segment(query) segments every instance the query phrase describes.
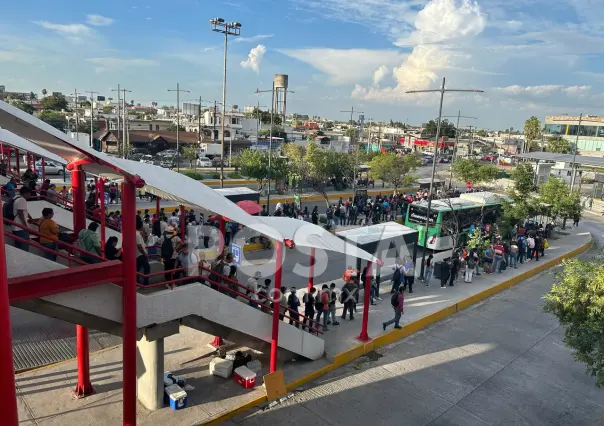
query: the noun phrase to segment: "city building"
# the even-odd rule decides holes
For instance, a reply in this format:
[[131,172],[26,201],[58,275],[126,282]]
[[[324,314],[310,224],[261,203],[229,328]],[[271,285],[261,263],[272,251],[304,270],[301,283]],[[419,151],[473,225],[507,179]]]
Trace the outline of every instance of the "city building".
[[580,153],[584,155],[594,155],[601,154],[604,149],[604,118],[590,115],[582,116],[579,137],[576,141],[579,125],[579,116],[546,116],[544,132],[546,136],[561,136],[573,143],[577,142],[577,148]]

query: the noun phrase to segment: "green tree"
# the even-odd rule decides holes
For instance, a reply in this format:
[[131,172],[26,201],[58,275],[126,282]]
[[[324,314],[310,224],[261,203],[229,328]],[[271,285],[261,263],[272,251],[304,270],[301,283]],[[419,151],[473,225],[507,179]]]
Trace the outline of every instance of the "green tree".
[[[177,125],[176,123],[172,123],[167,127],[167,131],[170,131],[175,132],[177,129]],[[186,130],[184,126],[180,125],[178,126],[178,130],[182,132]],[[134,111],[134,114],[136,114],[136,111]],[[130,110],[129,113],[130,115]]]
[[586,365],[586,373],[596,378],[596,385],[599,389],[604,386],[604,325],[604,261],[601,255],[590,260],[572,259],[564,261],[562,270],[555,274],[555,281],[551,289],[544,297],[544,311],[551,313],[558,318],[560,324],[564,326],[564,343],[571,349],[576,360]]
[[525,121],[524,128],[524,133],[525,139],[523,152],[529,152],[537,148],[538,145],[537,142],[541,137],[541,124],[539,120],[536,116],[532,116],[527,120]]
[[420,166],[420,160],[414,155],[397,156],[391,153],[375,156],[369,164],[371,176],[375,179],[380,179],[393,185],[395,190],[402,187],[406,187],[412,184],[416,178],[412,173]]
[[42,95],[45,97],[47,94],[48,93],[46,89],[42,89]]
[[547,182],[539,186],[540,202],[549,205],[549,214],[553,219],[562,218],[563,220],[562,226],[564,229],[568,218],[572,218],[576,215],[581,216],[581,211],[580,194],[576,191],[571,192],[566,183],[561,179],[550,177]]
[[108,114],[112,113],[113,109],[113,107],[109,105],[105,105],[102,110],[104,114]]
[[66,119],[64,114],[51,110],[43,110],[38,116],[39,119],[47,123],[61,131],[65,130],[66,123]]
[[52,94],[54,95],[44,97],[41,102],[42,107],[46,110],[52,110],[57,111],[66,110],[68,105],[67,101],[64,95],[60,94]]
[[312,186],[314,190],[321,194],[324,198],[327,206],[329,203],[327,190],[331,183],[331,179],[335,179],[337,183],[341,183],[344,177],[351,177],[354,173],[354,159],[352,155],[348,153],[339,153],[334,151],[321,149],[317,143],[313,141],[306,148],[306,152],[304,159],[308,172],[309,178],[309,182]]
[[304,157],[306,152],[305,148],[301,146],[294,143],[286,143],[281,146],[282,154],[288,159],[288,163],[290,170],[290,172],[298,176],[303,179],[308,178],[308,168],[304,160]]
[[[87,120],[78,124],[78,131],[83,133],[87,133],[90,134],[90,120]],[[98,131],[100,130],[100,126],[98,122],[94,120],[93,125],[93,133]]]
[[471,158],[458,158],[452,165],[454,175],[465,182],[470,182],[474,185],[486,182],[490,182],[496,179],[498,174],[498,170],[496,166],[490,165],[482,165],[478,160]]
[[[453,123],[448,121],[447,119],[443,119],[441,124],[440,136],[446,136],[454,139],[455,135],[456,129]],[[422,133],[429,137],[435,137],[437,132],[437,120],[430,120],[426,125]]]
[[351,127],[347,129],[346,130],[344,134],[344,135],[348,137],[352,140],[356,135],[357,131],[357,129],[353,127]]
[[188,146],[183,149],[183,151],[182,155],[191,162],[189,163],[192,164],[194,169],[196,169],[197,165],[196,159],[197,157],[197,150],[195,146]]
[[9,103],[13,106],[22,110],[32,115],[35,110],[35,108],[30,104],[20,100],[10,100]]
[[568,154],[573,152],[573,145],[567,140],[563,138],[554,136],[549,136],[547,143],[547,150],[553,153]]
[[[267,182],[267,178],[269,174],[269,154],[265,151],[257,151],[245,150],[238,156],[237,163],[242,175],[254,179],[258,180],[258,190],[263,190],[264,186]],[[284,178],[287,174],[288,170],[287,163],[287,159],[273,153],[271,157],[271,164],[270,175],[272,180],[279,180]]]
[[534,179],[534,171],[532,166],[528,163],[520,163],[512,172],[512,179],[514,182],[514,186],[515,196],[525,199],[529,194],[535,190]]
[[477,136],[482,137],[487,137],[487,133],[486,131],[481,129],[482,130],[479,130],[476,134]]

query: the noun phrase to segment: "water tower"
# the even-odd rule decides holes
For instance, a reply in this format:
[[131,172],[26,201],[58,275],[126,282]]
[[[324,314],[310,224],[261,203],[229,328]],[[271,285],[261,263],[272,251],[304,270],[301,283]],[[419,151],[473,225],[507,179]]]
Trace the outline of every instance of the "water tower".
[[287,97],[288,89],[288,75],[282,74],[274,74],[275,105],[274,106],[275,114],[282,116],[282,122],[285,122],[286,116]]

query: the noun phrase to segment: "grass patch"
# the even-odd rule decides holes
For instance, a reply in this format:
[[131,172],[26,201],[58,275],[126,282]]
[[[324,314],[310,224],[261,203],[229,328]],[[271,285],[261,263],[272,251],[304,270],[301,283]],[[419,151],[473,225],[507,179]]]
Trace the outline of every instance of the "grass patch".
[[203,180],[205,176],[198,172],[189,170],[186,170],[182,172],[185,176],[189,177],[195,180]]

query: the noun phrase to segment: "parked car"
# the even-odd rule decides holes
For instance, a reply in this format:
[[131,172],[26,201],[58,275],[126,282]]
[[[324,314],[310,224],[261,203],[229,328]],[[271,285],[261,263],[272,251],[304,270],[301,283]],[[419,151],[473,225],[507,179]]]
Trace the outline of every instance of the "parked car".
[[175,168],[176,166],[176,158],[171,156],[163,156],[161,160],[160,161],[160,166],[164,168]]
[[228,164],[228,163],[225,159],[224,163],[221,157],[215,157],[211,160],[213,168],[214,167],[220,167],[221,163],[222,162],[223,162],[223,166],[227,166]]
[[213,167],[213,161],[206,157],[199,157],[197,160],[197,166],[200,167],[205,168],[209,168]]
[[152,156],[150,155],[145,155],[141,157],[139,161],[142,163],[149,164],[154,164],[154,161]]
[[[61,165],[47,160],[45,161],[44,170],[46,175],[53,174],[62,176],[64,173],[64,167]],[[35,165],[36,172],[40,177],[42,174],[42,162],[38,161]]]
[[496,158],[496,156],[495,155],[487,154],[489,155],[485,155],[480,158],[484,161],[486,161],[493,162]]
[[156,155],[164,157],[167,156],[175,156],[179,153],[175,150],[168,149],[160,152]]

